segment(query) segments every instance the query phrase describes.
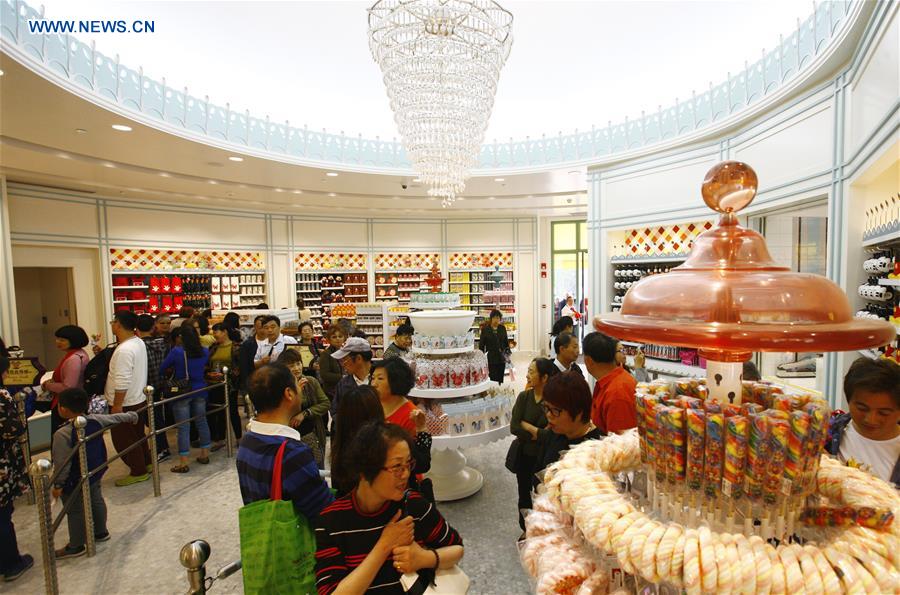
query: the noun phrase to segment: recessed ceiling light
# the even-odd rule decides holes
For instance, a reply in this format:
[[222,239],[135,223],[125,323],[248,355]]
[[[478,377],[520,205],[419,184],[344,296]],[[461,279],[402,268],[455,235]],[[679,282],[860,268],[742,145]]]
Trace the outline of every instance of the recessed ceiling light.
[[167,178],[171,177],[169,173],[165,172],[159,172],[159,176],[166,178]]
[[57,156],[60,158],[65,159],[71,159],[71,157],[69,154],[62,152],[58,153],[57,152]]
[[293,194],[301,194],[303,193],[302,190],[297,189],[292,191]]
[[0,70],[0,76],[3,76],[5,74],[3,70]]
[[488,196],[488,200],[495,200],[495,197],[494,196],[490,196],[489,198]]
[[229,160],[235,162],[242,162],[243,160],[243,158],[238,156],[232,156],[228,157]]
[[414,182],[420,182],[422,181],[421,177],[416,177],[411,180]]
[[336,197],[336,194],[334,193],[328,193],[328,196],[331,197]]
[[281,193],[284,192],[284,189],[280,188],[275,188],[275,192]]
[[110,168],[114,168],[117,166],[114,164],[109,162],[105,162],[102,165],[105,167]]
[[326,176],[331,177],[337,177],[339,174],[336,172],[326,172]]
[[505,181],[505,178],[499,177],[498,178],[494,178],[494,181],[497,182],[501,182]]
[[214,180],[208,180],[208,183],[214,185],[216,185],[218,182]]
[[87,132],[87,130],[82,128],[76,128],[75,131],[76,133],[81,134],[86,134]]
[[115,130],[125,132],[129,132],[133,129],[129,126],[121,124],[115,124],[111,126]]

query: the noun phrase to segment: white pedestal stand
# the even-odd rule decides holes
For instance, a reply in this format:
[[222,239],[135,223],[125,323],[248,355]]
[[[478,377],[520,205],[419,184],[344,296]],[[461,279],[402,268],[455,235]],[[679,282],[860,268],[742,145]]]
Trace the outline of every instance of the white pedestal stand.
[[467,460],[464,454],[458,449],[449,449],[433,452],[432,456],[431,469],[427,475],[433,483],[435,497],[437,501],[451,501],[466,498],[476,493],[482,488],[484,479],[481,472],[471,467],[466,466]]
[[509,425],[505,424],[491,430],[475,434],[456,436],[433,436],[431,471],[425,475],[433,481],[436,501],[452,501],[468,497],[478,492],[483,485],[483,473],[467,465],[467,460],[461,448],[485,444],[502,439],[509,435]]

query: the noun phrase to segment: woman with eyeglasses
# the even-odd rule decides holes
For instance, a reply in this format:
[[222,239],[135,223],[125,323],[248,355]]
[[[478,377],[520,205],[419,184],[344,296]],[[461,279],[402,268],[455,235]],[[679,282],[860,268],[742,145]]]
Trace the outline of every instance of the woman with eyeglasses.
[[561,372],[551,359],[535,358],[528,367],[526,387],[518,396],[512,410],[510,426],[511,433],[516,437],[515,448],[519,448],[515,458],[515,471],[518,487],[519,523],[524,532],[525,526],[521,511],[532,508],[531,492],[532,488],[532,479],[538,453],[538,436],[540,431],[546,427],[547,420],[542,407],[544,387],[551,377]]
[[351,492],[324,509],[316,523],[317,552],[316,557],[317,590],[320,595],[332,593],[372,593],[401,595],[405,592],[400,581],[402,574],[430,569],[447,569],[453,567],[464,555],[461,536],[443,518],[436,507],[416,492],[408,490],[408,481],[413,465],[411,440],[403,428],[376,420],[362,426],[353,440],[347,458],[352,464],[355,486]]
[[561,452],[587,440],[602,438],[605,434],[593,424],[590,417],[592,401],[591,391],[582,374],[571,371],[553,376],[548,380],[544,388],[541,406],[547,419],[546,431],[538,433],[538,453],[534,473],[559,460]]

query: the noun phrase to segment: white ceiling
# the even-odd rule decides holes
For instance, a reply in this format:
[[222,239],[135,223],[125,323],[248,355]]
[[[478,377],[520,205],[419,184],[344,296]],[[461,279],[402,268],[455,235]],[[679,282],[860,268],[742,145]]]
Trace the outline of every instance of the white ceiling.
[[[426,189],[410,177],[347,172],[331,177],[325,170],[278,161],[276,155],[265,159],[244,154],[242,162],[231,161],[232,153],[216,147],[192,141],[120,117],[55,85],[0,53],[0,173],[16,181],[124,198],[293,213],[330,213],[346,211],[348,215],[427,213],[444,217],[499,216],[544,214],[584,216],[586,209],[586,174],[584,168],[553,170],[495,178],[491,176],[470,178],[465,196],[450,209],[442,209],[439,201],[427,197]],[[129,132],[114,131],[111,125],[126,123],[134,129]]]
[[[514,13],[514,45],[502,75],[487,139],[519,139],[604,125],[675,104],[675,98],[687,99],[693,90],[700,92],[743,69],[744,60],[757,60],[762,49],[776,46],[779,33],[788,34],[813,11],[810,0],[632,1],[539,1],[504,0],[500,3]],[[135,68],[143,66],[145,74],[178,89],[187,86],[191,94],[239,110],[250,109],[253,115],[353,135],[395,137],[396,131],[378,69],[370,55],[367,42],[366,2],[347,1],[265,2],[160,2],[92,0],[42,0],[48,18],[154,20],[155,33],[80,35],[82,41],[96,40],[98,51],[111,56],[119,53],[122,64]]]

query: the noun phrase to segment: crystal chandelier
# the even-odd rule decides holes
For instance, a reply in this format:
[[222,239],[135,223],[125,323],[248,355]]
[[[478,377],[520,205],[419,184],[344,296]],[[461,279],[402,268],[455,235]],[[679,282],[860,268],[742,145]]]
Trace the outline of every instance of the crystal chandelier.
[[448,206],[464,189],[470,170],[476,163],[493,104],[500,72],[509,54],[512,41],[512,15],[492,0],[378,0],[368,11],[370,49],[381,70],[397,125],[412,164],[428,188],[429,196],[441,197],[443,206]]

